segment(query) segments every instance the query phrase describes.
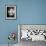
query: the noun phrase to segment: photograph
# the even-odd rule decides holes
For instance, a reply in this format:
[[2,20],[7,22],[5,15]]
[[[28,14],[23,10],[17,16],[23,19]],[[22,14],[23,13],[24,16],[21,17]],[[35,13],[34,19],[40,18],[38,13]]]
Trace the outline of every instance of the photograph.
[[16,5],[6,5],[6,19],[16,19]]

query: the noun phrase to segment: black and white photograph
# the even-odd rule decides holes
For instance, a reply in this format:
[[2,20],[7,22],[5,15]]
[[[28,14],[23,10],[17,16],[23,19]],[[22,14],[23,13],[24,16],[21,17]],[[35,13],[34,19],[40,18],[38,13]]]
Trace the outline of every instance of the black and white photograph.
[[16,19],[16,5],[6,5],[6,19]]

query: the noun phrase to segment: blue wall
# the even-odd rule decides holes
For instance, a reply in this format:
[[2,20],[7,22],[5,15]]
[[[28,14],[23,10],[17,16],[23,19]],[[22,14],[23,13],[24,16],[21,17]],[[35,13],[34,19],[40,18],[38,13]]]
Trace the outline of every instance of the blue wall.
[[[18,24],[46,24],[46,0],[1,0],[0,5],[0,44],[3,43],[3,44],[7,44],[8,43],[8,39],[7,38],[9,33],[12,32],[16,32],[17,33],[18,32],[17,27]],[[17,8],[17,19],[15,20],[5,20],[5,4],[14,4],[12,5],[16,4]],[[16,38],[16,42],[17,44],[17,40]]]

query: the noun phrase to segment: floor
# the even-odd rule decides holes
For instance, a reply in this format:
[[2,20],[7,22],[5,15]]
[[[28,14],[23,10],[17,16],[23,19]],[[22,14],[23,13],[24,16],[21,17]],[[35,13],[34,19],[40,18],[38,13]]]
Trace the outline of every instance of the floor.
[[[21,40],[19,44],[15,44],[12,46],[46,46],[46,42],[40,41],[36,41],[32,42],[31,40],[25,41],[26,40]],[[6,44],[0,44],[0,46],[9,46]],[[10,44],[10,46],[11,46],[11,45]]]
[[[8,46],[8,44],[0,44],[0,46]],[[12,46],[18,46],[18,44],[13,44],[15,45],[9,45]]]
[[44,41],[36,41],[32,42],[31,40],[25,41],[26,40],[21,40],[20,45],[21,46],[46,46],[46,42]]

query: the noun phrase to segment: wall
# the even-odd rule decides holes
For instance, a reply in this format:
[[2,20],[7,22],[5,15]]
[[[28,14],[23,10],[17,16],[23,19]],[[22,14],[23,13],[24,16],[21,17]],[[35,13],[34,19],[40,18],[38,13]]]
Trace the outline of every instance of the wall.
[[23,24],[46,24],[46,0],[22,0],[24,1],[20,1],[20,10],[21,8],[20,13],[21,13],[20,16],[20,23]]
[[[8,37],[9,32],[14,32],[15,30],[16,34],[18,32],[17,27],[18,24],[46,24],[46,0],[1,0],[0,3],[0,44],[7,44],[8,42],[7,35]],[[17,8],[17,19],[15,20],[5,20],[5,4],[16,4]],[[16,38],[16,42],[17,44],[17,40]]]

